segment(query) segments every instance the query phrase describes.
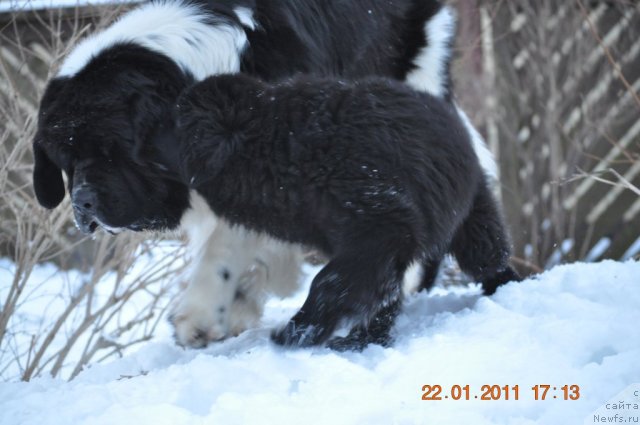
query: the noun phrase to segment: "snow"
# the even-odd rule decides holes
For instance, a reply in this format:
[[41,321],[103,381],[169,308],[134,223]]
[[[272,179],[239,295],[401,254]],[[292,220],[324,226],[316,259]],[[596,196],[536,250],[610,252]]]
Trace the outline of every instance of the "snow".
[[[159,316],[163,311],[163,303],[154,303],[154,298],[170,298],[176,291],[184,266],[184,247],[181,242],[168,240],[162,241],[153,240],[144,243],[137,248],[131,259],[122,258],[122,275],[114,271],[84,273],[76,270],[63,271],[51,263],[38,264],[33,270],[8,327],[9,331],[2,341],[0,348],[0,380],[12,380],[21,375],[25,366],[12,361],[18,352],[23,360],[29,356],[26,352],[33,351],[32,344],[39,348],[46,335],[52,332],[55,322],[64,314],[72,299],[88,284],[97,279],[91,298],[91,305],[87,307],[87,297],[83,297],[79,304],[69,312],[66,319],[51,341],[44,359],[64,348],[66,343],[76,330],[81,328],[86,315],[111,304],[105,311],[90,323],[102,327],[102,331],[90,336],[91,328],[82,333],[71,349],[61,369],[62,377],[69,378],[86,345],[94,341],[98,336],[125,345],[151,332],[150,327],[161,318],[153,318],[122,332],[126,324],[150,313]],[[0,258],[0,303],[6,301],[17,266],[6,258]],[[109,303],[110,296],[121,297],[128,292],[126,302]],[[148,283],[144,290],[133,290],[142,283]],[[126,351],[132,352],[138,347],[134,346]]]
[[638,237],[629,247],[625,253],[620,257],[624,260],[627,260],[636,257],[640,252],[640,237]]
[[[361,353],[338,353],[322,348],[292,350],[274,346],[268,339],[270,329],[286,320],[303,301],[304,292],[288,300],[270,300],[261,327],[202,350],[185,350],[175,346],[166,332],[134,353],[109,363],[93,365],[70,382],[44,377],[32,381],[0,384],[0,424],[104,424],[125,423],[148,424],[461,424],[580,424],[625,388],[640,381],[640,262],[605,261],[591,264],[581,263],[558,266],[536,277],[500,288],[492,298],[480,297],[478,286],[436,288],[430,293],[409,296],[394,331],[398,339],[390,349],[372,345]],[[423,385],[441,385],[445,396],[453,385],[470,385],[471,400],[421,400]],[[474,399],[483,384],[519,386],[519,400],[486,401]],[[540,383],[556,386],[558,399],[534,400],[532,386]],[[562,400],[560,387],[567,384],[580,386],[579,400]]]

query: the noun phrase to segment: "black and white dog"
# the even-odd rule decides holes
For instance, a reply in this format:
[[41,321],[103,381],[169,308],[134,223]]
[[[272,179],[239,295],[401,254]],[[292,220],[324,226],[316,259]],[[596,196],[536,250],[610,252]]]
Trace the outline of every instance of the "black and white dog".
[[272,338],[283,345],[308,346],[324,342],[342,321],[354,321],[357,329],[350,336],[331,341],[335,348],[359,348],[363,333],[384,344],[387,332],[369,331],[372,318],[383,319],[390,325],[401,298],[401,282],[411,262],[438,259],[452,251],[462,269],[482,284],[485,293],[493,293],[498,286],[518,276],[509,266],[509,238],[470,141],[470,137],[455,108],[446,101],[387,79],[365,79],[351,84],[305,77],[270,86],[244,74],[211,77],[185,91],[179,100],[177,137],[180,152],[168,168],[206,199],[215,214],[233,223],[286,241],[317,247],[331,259],[313,280],[307,300],[290,322]]
[[[182,90],[211,75],[244,72],[272,82],[301,73],[353,80],[375,74],[405,81],[408,85],[451,102],[450,58],[456,22],[450,9],[436,0],[357,1],[309,0],[302,2],[251,0],[169,1],[150,2],[128,13],[104,31],[91,36],[75,47],[47,88],[41,102],[37,134],[34,141],[34,186],[37,198],[44,207],[55,208],[66,194],[61,171],[65,171],[77,225],[86,234],[102,227],[108,231],[186,228],[196,249],[202,252],[220,252],[206,247],[227,242],[212,237],[215,220],[205,202],[189,189],[189,182],[177,181],[167,168],[177,153],[177,145],[173,139],[175,102]],[[193,282],[176,310],[178,341],[187,345],[200,345],[229,333],[232,308],[217,308],[214,291],[202,291],[209,283],[206,277],[214,267],[219,271],[209,278],[224,282],[236,280],[222,260],[200,255],[194,276],[204,276]],[[481,139],[462,112],[458,111],[472,139],[477,156],[488,175],[494,172],[493,162]],[[258,244],[237,267],[254,268],[253,256],[271,245],[255,235]],[[429,287],[439,259],[426,261],[423,287]],[[295,269],[300,264],[297,252],[284,262]],[[247,238],[247,232],[229,230],[228,238]],[[209,305],[216,314],[199,314]],[[226,296],[220,298],[233,300],[246,298]],[[219,329],[211,333],[215,321]]]

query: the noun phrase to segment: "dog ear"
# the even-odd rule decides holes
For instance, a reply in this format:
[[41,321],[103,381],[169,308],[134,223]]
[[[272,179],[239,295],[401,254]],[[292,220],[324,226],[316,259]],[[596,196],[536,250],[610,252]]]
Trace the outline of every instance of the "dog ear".
[[132,135],[134,144],[132,153],[134,161],[139,163],[143,163],[142,157],[144,157],[145,143],[149,137],[155,123],[153,119],[156,112],[153,104],[150,100],[150,96],[142,93],[136,93],[129,99],[129,111],[132,128]]
[[34,151],[34,167],[33,178],[34,190],[38,201],[44,208],[53,209],[63,200],[65,193],[64,183],[62,177],[62,171],[49,158],[46,153],[36,140],[33,145]]
[[[129,82],[134,89],[129,96],[128,105],[133,145],[132,155],[135,162],[143,164],[157,148],[155,139],[168,129],[173,127],[173,117],[171,117],[171,105],[167,103],[162,94],[163,87],[149,78],[139,75],[133,75],[128,77]],[[167,97],[171,96],[170,92]]]

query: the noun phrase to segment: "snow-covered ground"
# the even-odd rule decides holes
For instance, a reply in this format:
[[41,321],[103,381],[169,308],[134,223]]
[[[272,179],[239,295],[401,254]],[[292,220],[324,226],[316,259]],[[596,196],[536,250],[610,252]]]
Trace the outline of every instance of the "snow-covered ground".
[[[184,350],[173,345],[166,328],[164,334],[130,355],[107,364],[94,365],[70,382],[42,377],[27,383],[0,383],[0,424],[8,424],[332,424],[583,424],[585,419],[593,420],[593,412],[630,385],[640,381],[640,263],[605,261],[600,263],[560,265],[536,278],[502,287],[493,298],[479,297],[477,287],[437,288],[431,293],[410,296],[395,329],[397,341],[391,349],[372,346],[361,353],[337,353],[321,348],[297,350],[282,349],[268,342],[269,329],[290,317],[304,296],[269,303],[262,327],[203,350]],[[479,400],[482,385],[509,385],[509,400]],[[422,400],[424,385],[442,385],[441,400]],[[453,385],[469,386],[469,400],[451,400]],[[563,400],[562,385],[579,385],[578,400]],[[545,400],[534,400],[533,385],[551,385]],[[640,423],[640,409],[635,416],[629,423]],[[514,400],[514,386],[518,386],[518,400]],[[611,416],[622,411],[606,409]]]

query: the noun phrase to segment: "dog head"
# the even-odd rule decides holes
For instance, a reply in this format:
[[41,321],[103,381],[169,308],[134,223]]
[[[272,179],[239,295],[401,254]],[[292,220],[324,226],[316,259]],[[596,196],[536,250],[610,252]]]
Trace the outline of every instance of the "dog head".
[[67,177],[67,189],[70,195],[77,226],[85,233],[92,233],[99,225],[113,233],[121,229],[148,230],[172,228],[178,226],[181,215],[188,206],[188,191],[186,185],[181,182],[177,165],[177,143],[174,136],[173,106],[178,95],[191,81],[174,63],[164,56],[134,45],[119,44],[103,51],[74,75],[54,78],[47,87],[40,105],[37,131],[34,142],[34,188],[38,200],[45,208],[54,208],[64,199],[63,171]]

